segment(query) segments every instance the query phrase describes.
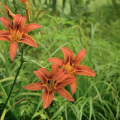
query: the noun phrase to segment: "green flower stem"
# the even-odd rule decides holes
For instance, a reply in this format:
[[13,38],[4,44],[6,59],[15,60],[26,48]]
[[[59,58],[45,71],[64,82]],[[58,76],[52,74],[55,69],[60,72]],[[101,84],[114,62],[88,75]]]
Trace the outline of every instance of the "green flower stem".
[[21,58],[21,63],[17,73],[14,80],[12,87],[10,91],[7,99],[3,107],[1,114],[1,116],[7,104],[11,94],[14,86],[16,82],[17,78],[21,68],[24,61],[23,60],[23,49],[22,47]]
[[4,4],[7,5],[7,0],[4,0]]
[[15,14],[17,14],[17,9],[16,0],[13,0],[15,10]]

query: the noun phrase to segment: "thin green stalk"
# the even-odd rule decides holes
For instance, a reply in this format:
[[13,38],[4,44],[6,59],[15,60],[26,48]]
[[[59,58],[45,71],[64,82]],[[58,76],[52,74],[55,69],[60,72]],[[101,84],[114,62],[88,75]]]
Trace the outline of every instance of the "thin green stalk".
[[23,63],[23,49],[22,47],[21,58],[21,63],[17,73],[14,80],[12,87],[10,91],[7,99],[3,107],[1,114],[1,116],[7,104],[13,89],[17,79],[19,73]]
[[[8,54],[8,49],[6,48],[9,48],[7,42],[6,44],[3,40],[2,44],[3,44],[4,51],[5,65],[5,76],[8,77],[9,75],[9,68],[8,65],[9,67],[8,56],[7,52]],[[6,93],[9,93],[10,89],[10,87],[7,87],[6,89]],[[6,83],[6,82],[5,81],[5,83]]]
[[6,45],[3,41],[4,52],[5,62],[5,74],[7,78],[9,76],[9,72],[8,67],[9,66],[8,63],[8,54],[7,56],[8,49],[5,48],[8,48],[8,44],[6,42]]
[[66,120],[68,120],[68,118],[67,115],[68,117],[67,110],[67,106],[65,101],[65,116]]
[[15,14],[17,14],[17,9],[16,0],[13,0],[15,10]]
[[56,13],[56,6],[57,0],[53,0],[52,7],[54,16]]
[[64,11],[66,0],[63,0],[62,11],[62,15],[64,12]]
[[91,42],[89,50],[89,55],[88,53],[89,59],[89,64],[91,64],[92,52],[93,44],[94,36],[97,25],[97,22],[94,27],[92,23],[91,24]]
[[33,120],[35,116],[35,112],[36,114],[38,110],[42,103],[42,99],[40,97],[39,103],[36,109],[36,110],[33,115],[31,119],[32,120]]
[[35,0],[33,0],[33,3],[36,8],[37,11],[37,4]]
[[7,0],[4,0],[4,4],[7,5]]

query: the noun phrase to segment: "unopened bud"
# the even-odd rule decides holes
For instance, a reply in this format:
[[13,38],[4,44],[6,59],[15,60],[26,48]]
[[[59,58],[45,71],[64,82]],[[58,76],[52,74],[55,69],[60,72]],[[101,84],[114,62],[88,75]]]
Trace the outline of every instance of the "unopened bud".
[[28,9],[26,7],[25,13],[27,22],[31,23],[30,22],[30,14]]
[[4,7],[8,16],[13,20],[13,19],[15,16],[16,15],[12,13],[9,9],[7,5],[5,6]]
[[35,19],[37,19],[41,12],[41,8],[39,11],[38,9],[37,15],[36,13]]

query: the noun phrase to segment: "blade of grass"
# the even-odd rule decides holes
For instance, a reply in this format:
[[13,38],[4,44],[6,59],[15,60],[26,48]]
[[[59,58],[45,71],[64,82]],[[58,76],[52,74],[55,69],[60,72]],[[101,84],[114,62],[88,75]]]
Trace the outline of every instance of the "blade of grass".
[[42,99],[40,98],[39,102],[37,103],[39,103],[33,115],[31,120],[33,120],[34,116],[37,112],[42,103]]
[[64,109],[64,108],[63,104],[54,114],[50,119],[51,120],[52,120],[56,117],[57,117],[60,112]]
[[66,120],[68,120],[67,115],[68,117],[67,110],[67,106],[65,101],[65,116]]
[[3,107],[1,114],[2,116],[2,113],[4,110],[9,100],[11,94],[14,86],[15,84],[19,73],[23,63],[23,49],[22,47],[21,59],[21,63],[16,75],[11,89],[8,96],[6,101]]
[[89,55],[88,53],[89,59],[89,65],[91,63],[91,59],[92,55],[93,44],[94,36],[97,25],[97,22],[94,27],[92,23],[91,24],[91,41],[89,51]]
[[93,112],[92,103],[92,98],[90,96],[89,100],[90,108],[89,116],[89,120],[91,120]]

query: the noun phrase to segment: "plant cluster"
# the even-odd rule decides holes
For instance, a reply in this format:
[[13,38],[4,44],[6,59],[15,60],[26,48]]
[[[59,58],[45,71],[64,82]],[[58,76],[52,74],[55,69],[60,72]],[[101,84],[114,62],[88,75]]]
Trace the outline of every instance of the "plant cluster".
[[[60,6],[60,1],[55,0],[51,1],[44,0],[44,1],[39,0],[37,1],[19,0],[19,2],[15,0],[7,2],[2,0],[0,3],[0,25],[0,42],[1,40],[0,49],[0,65],[1,63],[0,72],[0,120],[8,119],[17,120],[23,119],[42,120],[48,119],[49,120],[75,120],[115,120],[113,119],[119,120],[120,106],[120,92],[119,77],[120,73],[119,71],[120,67],[119,42],[119,19],[116,20],[118,12],[117,9],[113,10],[111,3],[110,8],[106,7],[103,9],[99,8],[95,13],[90,12],[88,8],[90,1],[76,0],[74,1],[62,0],[62,6]],[[70,8],[69,13],[65,14],[66,7],[68,9],[68,3]],[[110,11],[117,14],[113,15],[112,19],[107,19],[111,17]],[[113,0],[114,6],[118,5]],[[6,13],[7,17],[3,17]],[[5,26],[7,30],[3,30]],[[92,77],[86,77],[88,76],[94,76]]]
[[[32,90],[39,90],[44,89],[43,96],[42,94],[43,103],[43,107],[44,109],[48,107],[52,101],[52,100],[54,96],[54,91],[55,91],[62,96],[67,99],[71,101],[74,101],[72,97],[63,87],[64,87],[69,84],[70,84],[72,93],[73,95],[75,93],[76,87],[77,86],[76,77],[74,77],[74,73],[75,74],[90,76],[95,76],[95,73],[90,68],[79,64],[82,60],[83,59],[85,54],[85,50],[83,49],[78,53],[76,57],[74,57],[74,53],[66,47],[62,47],[61,49],[64,55],[65,61],[61,60],[63,59],[55,58],[50,58],[47,60],[53,63],[53,64],[51,68],[51,72],[50,73],[43,68],[41,68],[34,72],[36,75],[41,81],[41,82],[29,84],[29,85],[24,86],[25,89]],[[4,6],[5,9],[8,15],[12,20],[12,22],[10,22],[10,20],[4,17],[1,17],[0,20],[4,25],[7,29],[8,30],[1,30],[0,33],[0,38],[1,40],[10,42],[10,56],[12,61],[13,61],[16,54],[17,48],[19,42],[24,43],[37,48],[37,45],[34,39],[31,38],[30,35],[26,34],[27,33],[31,30],[33,29],[40,28],[41,26],[35,23],[33,23],[26,25],[25,24],[26,17],[22,17],[21,14],[16,14],[16,15],[11,12],[7,6]],[[62,67],[59,71],[59,64]],[[25,60],[21,59],[21,63],[22,62]],[[22,52],[21,56],[23,54]]]

